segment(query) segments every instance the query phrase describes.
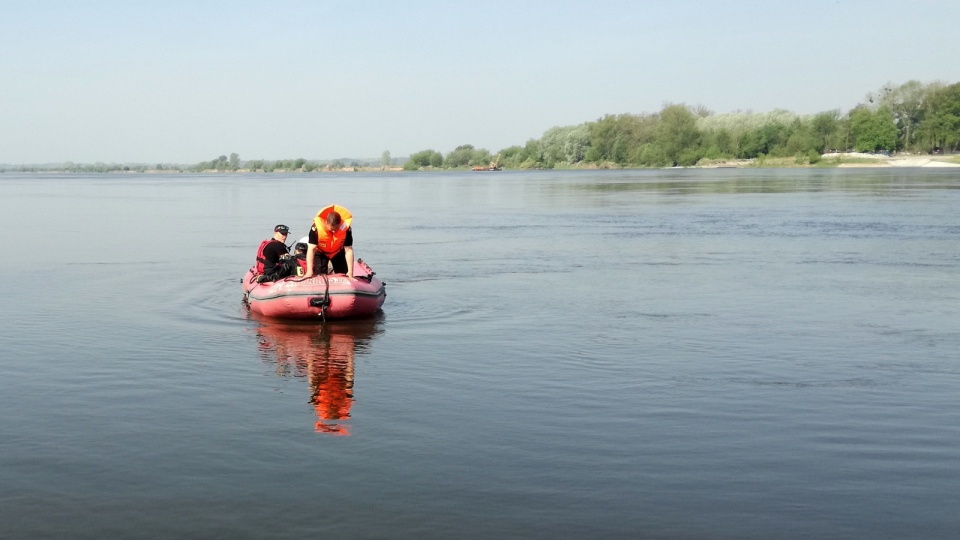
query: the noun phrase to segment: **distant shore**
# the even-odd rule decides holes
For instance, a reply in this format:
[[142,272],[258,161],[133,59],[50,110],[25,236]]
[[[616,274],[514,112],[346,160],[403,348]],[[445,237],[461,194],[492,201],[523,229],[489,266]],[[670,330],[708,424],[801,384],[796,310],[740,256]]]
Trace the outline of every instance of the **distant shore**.
[[[695,166],[672,168],[698,168],[702,169],[729,168],[883,168],[925,167],[950,168],[960,167],[960,155],[901,154],[893,155],[845,152],[823,154],[816,163],[809,163],[809,159],[799,160],[794,157],[763,157],[751,159],[703,160]],[[0,173],[52,173],[75,172],[79,174],[113,174],[117,173],[166,174],[198,173],[203,174],[246,174],[307,173],[300,169],[274,169],[269,172],[241,168],[231,171],[210,169],[197,171],[173,166],[161,169],[148,168],[143,166],[130,166],[121,168],[118,164],[116,169],[105,171],[89,171],[28,166],[0,168]],[[328,165],[308,172],[315,173],[346,173],[350,172],[369,173],[383,172],[398,173],[406,172],[399,166],[358,166],[332,167]],[[621,167],[613,163],[594,164],[557,167],[557,170],[598,169],[632,169],[636,167]],[[449,172],[471,170],[463,168],[425,168],[420,171]]]
[[[808,162],[798,163],[795,157],[774,158],[766,157],[749,159],[705,161],[693,166],[672,168],[807,168],[811,167],[832,168],[930,167],[960,167],[960,155],[888,155],[851,152],[823,154],[818,163],[812,165]],[[328,168],[316,169],[316,172],[404,172],[403,167],[360,167]],[[622,168],[612,163],[601,164],[579,165],[567,167],[557,167],[558,170],[595,169],[617,169]],[[420,171],[468,171],[468,168],[439,169],[425,168]],[[274,171],[290,173],[300,171],[283,169]],[[239,173],[259,172],[239,168]],[[202,171],[208,173],[219,172],[214,170]],[[637,167],[622,167],[626,169],[634,169]],[[527,170],[525,169],[502,169],[506,170]]]

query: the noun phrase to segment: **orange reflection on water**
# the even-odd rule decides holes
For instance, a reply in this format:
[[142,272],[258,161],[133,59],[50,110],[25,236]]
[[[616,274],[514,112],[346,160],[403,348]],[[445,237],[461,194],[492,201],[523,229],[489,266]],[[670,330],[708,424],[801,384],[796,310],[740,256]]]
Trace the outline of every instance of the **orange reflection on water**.
[[257,332],[261,354],[265,360],[276,362],[278,376],[307,377],[310,389],[310,402],[316,413],[315,432],[342,436],[350,436],[349,420],[354,399],[354,382],[355,356],[358,350],[364,350],[368,343],[381,331],[378,321],[374,320],[300,324],[291,322],[281,322],[262,320]]

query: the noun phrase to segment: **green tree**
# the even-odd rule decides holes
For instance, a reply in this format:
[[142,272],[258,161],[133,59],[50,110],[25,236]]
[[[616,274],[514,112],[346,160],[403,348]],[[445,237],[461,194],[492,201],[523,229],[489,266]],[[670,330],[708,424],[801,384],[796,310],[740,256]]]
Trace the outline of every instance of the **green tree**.
[[475,149],[473,145],[465,144],[457,147],[445,156],[443,163],[449,168],[454,168],[466,166],[470,163],[473,157]]
[[740,144],[740,158],[754,158],[764,155],[778,155],[785,154],[785,145],[788,135],[788,129],[783,123],[775,120],[762,125],[745,133]]
[[788,138],[790,133],[785,127],[791,125],[799,116],[794,113],[780,109],[764,113],[738,112],[697,118],[697,125],[704,137],[702,145],[708,148],[703,153],[717,152],[709,147],[715,144],[711,139],[712,134],[722,130],[726,131],[729,137],[726,154],[736,157],[747,158],[784,151],[781,146]]
[[728,158],[735,156],[734,140],[730,131],[726,127],[721,127],[720,129],[702,132],[702,143],[704,150],[704,156],[711,159]]
[[947,149],[960,150],[960,82],[938,89],[929,95],[929,102],[924,113],[924,117],[919,127],[923,137],[928,145],[940,147]]
[[235,170],[239,169],[240,165],[240,161],[238,153],[231,153],[229,159],[229,167],[231,170]]
[[542,147],[539,140],[529,139],[524,146],[522,154],[523,158],[518,168],[527,169],[543,168],[544,167]]
[[404,165],[404,170],[416,170],[423,167],[431,167],[438,168],[443,165],[443,155],[431,149],[412,154]]
[[657,131],[657,145],[662,148],[669,161],[676,165],[694,165],[699,158],[698,151],[701,135],[697,125],[697,116],[684,105],[667,105],[660,112],[660,120]]
[[640,165],[648,167],[663,167],[672,164],[671,160],[663,149],[658,144],[652,143],[648,143],[640,147],[635,161]]
[[923,112],[930,95],[944,87],[938,83],[927,85],[915,80],[911,80],[899,86],[888,84],[875,94],[870,96],[871,101],[888,107],[891,111],[898,129],[900,141],[899,147],[909,150],[914,146],[918,128],[923,118]]
[[803,162],[806,163],[808,154],[812,150],[817,151],[817,142],[813,127],[812,122],[804,120],[798,117],[788,128],[783,148],[782,154],[789,156],[803,156]]
[[557,127],[553,127],[544,132],[540,139],[540,144],[542,160],[547,167],[552,168],[559,163],[563,163],[566,159],[564,150],[567,128]]
[[660,119],[659,115],[641,115],[624,114],[620,115],[608,115],[596,121],[586,125],[588,146],[583,149],[583,159],[588,162],[600,163],[607,161],[623,164],[628,164],[631,158],[638,155],[639,149],[642,145],[654,142],[658,136],[657,132]]
[[840,128],[840,112],[836,110],[820,112],[811,119],[811,129],[812,135],[815,141],[815,148],[821,154],[827,150],[838,148],[833,144],[836,135]]
[[493,157],[489,151],[485,149],[475,149],[467,166],[480,166],[485,167],[489,165],[492,161]]
[[501,162],[506,168],[518,168],[520,161],[518,161],[520,155],[522,151],[522,147],[516,145],[500,150]]
[[515,145],[501,151],[501,165],[507,168],[526,169],[543,167],[540,158],[541,154],[539,141],[534,139],[529,139],[524,146]]
[[390,167],[391,163],[391,156],[390,151],[386,150],[381,154],[380,164],[382,168]]
[[587,150],[590,146],[590,129],[585,123],[578,126],[554,127],[547,130],[540,139],[540,146],[544,163],[551,167],[557,164],[575,164],[584,160]]
[[566,134],[563,149],[566,162],[570,164],[575,164],[584,160],[586,152],[590,145],[590,137],[589,128],[584,124],[571,128]]
[[851,134],[855,142],[854,146],[857,151],[864,152],[874,152],[882,150],[890,151],[895,150],[897,142],[897,130],[892,113],[888,107],[880,106],[876,111],[872,111],[868,107],[860,106],[851,111],[850,115],[851,127]]

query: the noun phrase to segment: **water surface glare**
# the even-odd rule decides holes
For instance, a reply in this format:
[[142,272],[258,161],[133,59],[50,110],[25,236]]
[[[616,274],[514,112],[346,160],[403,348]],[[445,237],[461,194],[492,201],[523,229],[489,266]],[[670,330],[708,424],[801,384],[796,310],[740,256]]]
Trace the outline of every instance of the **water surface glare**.
[[[16,262],[3,267],[0,323],[0,538],[439,538],[951,538],[960,532],[960,174],[948,169],[830,170],[724,170],[248,175],[0,175],[0,237]],[[290,242],[305,234],[318,207],[335,202],[354,212],[355,249],[388,285],[383,314],[371,320],[320,324],[290,324],[251,318],[242,305],[239,279],[276,223],[291,226]]]

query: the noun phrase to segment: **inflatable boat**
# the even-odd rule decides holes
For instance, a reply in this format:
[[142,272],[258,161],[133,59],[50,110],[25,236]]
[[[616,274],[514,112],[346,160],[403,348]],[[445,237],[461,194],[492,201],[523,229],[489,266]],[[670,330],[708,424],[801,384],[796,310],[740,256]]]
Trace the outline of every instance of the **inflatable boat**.
[[245,301],[252,312],[271,318],[286,319],[341,319],[370,317],[382,307],[386,297],[385,285],[365,262],[358,259],[354,265],[354,279],[349,279],[344,274],[318,275],[307,278],[292,276],[273,282],[258,283],[254,268],[249,269],[242,280]]

